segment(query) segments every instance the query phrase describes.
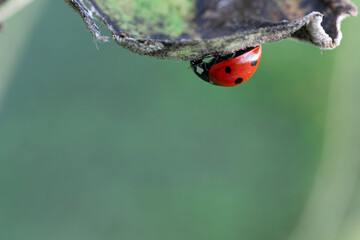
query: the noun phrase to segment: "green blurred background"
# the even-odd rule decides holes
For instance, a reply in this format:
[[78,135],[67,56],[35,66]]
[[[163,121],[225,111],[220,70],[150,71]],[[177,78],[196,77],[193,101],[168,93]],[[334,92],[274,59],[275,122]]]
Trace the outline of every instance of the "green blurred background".
[[224,88],[210,85],[197,78],[188,68],[188,63],[153,59],[133,54],[113,43],[99,43],[94,40],[79,16],[62,1],[38,0],[9,20],[0,35],[0,239],[69,240],[115,239],[138,240],[231,239],[272,240],[290,239],[323,240],[360,240],[360,80],[359,19],[353,18],[343,21],[343,44],[334,51],[322,51],[309,44],[288,40],[263,46],[263,57],[259,69],[252,79],[240,87]]

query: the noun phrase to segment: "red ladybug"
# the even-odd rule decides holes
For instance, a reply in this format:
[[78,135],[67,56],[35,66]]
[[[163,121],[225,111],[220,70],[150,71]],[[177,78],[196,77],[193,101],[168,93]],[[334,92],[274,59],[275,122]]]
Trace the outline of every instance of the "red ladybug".
[[192,70],[194,71],[196,75],[203,79],[205,81],[217,85],[230,87],[239,85],[247,81],[255,72],[258,66],[261,59],[261,55],[262,51],[261,46],[257,46],[257,47],[245,50],[242,50],[230,55],[222,57],[221,56],[217,56],[212,59],[208,62],[202,60],[190,62]]

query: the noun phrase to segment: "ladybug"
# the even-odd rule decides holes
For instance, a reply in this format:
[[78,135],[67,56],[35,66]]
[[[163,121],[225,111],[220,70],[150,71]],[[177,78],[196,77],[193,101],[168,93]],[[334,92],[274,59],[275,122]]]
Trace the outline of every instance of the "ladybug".
[[216,85],[230,87],[239,85],[247,81],[256,71],[260,61],[261,57],[262,50],[261,46],[257,46],[257,47],[239,51],[229,55],[225,56],[214,56],[208,63],[203,60],[191,61],[190,64],[191,69],[193,70],[195,74],[205,81]]

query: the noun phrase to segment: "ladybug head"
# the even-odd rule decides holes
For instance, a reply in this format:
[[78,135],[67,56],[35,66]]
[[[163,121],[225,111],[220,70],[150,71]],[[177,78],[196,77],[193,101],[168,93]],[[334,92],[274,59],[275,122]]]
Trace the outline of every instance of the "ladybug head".
[[207,62],[205,62],[202,60],[192,60],[194,61],[190,61],[190,66],[194,73],[200,78],[207,82],[210,82],[208,72],[210,68],[207,66]]

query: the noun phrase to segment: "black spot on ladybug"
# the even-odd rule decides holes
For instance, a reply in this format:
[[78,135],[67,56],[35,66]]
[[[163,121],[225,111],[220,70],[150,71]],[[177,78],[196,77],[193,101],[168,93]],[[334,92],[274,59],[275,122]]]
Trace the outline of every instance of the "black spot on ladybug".
[[231,69],[228,65],[225,69],[225,72],[229,74],[231,73]]
[[258,61],[256,60],[252,61],[251,62],[251,66],[256,66],[256,65]]
[[235,83],[238,84],[242,83],[243,79],[241,78],[239,78],[235,80]]

